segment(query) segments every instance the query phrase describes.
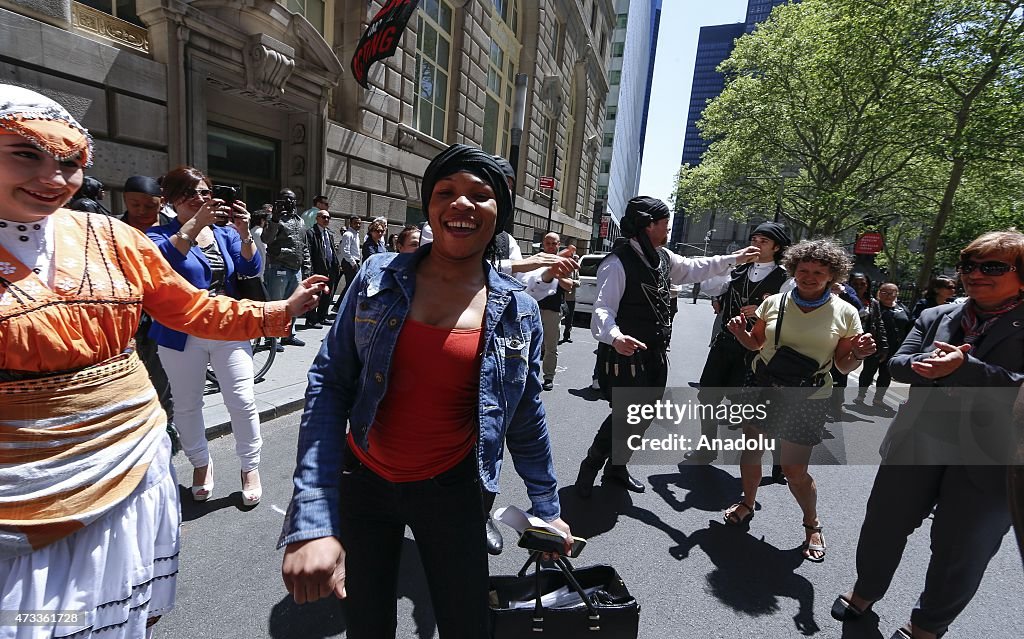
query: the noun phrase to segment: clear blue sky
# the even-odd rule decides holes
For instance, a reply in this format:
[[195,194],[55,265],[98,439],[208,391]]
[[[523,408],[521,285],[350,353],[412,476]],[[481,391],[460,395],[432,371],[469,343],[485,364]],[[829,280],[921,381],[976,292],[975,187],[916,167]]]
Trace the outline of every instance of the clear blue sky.
[[745,19],[747,0],[664,0],[660,28],[643,162],[638,193],[660,198],[666,201],[673,190],[674,177],[680,166],[698,37],[701,26],[740,22]]

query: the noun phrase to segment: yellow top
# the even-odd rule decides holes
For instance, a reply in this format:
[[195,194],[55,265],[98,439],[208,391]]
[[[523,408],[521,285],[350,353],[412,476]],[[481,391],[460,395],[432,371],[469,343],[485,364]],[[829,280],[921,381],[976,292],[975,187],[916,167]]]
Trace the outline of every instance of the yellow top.
[[789,293],[780,293],[768,297],[757,309],[756,316],[766,322],[766,342],[752,363],[756,368],[758,359],[766,363],[771,360],[776,351],[775,344],[776,323],[781,300],[787,300],[779,345],[786,345],[804,355],[817,361],[826,374],[825,385],[809,399],[818,399],[830,396],[832,384],[830,371],[835,350],[840,339],[855,336],[863,331],[856,308],[833,294],[825,304],[807,313],[802,312]]

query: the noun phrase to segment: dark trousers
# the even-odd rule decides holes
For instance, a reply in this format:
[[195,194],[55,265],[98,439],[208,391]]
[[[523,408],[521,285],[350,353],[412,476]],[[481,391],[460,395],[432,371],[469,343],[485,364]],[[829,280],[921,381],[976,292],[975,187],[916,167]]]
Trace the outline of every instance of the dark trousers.
[[876,386],[879,388],[885,388],[890,386],[891,380],[891,376],[889,372],[887,363],[880,363],[878,356],[867,357],[863,362],[862,369],[859,378],[859,388],[869,388],[875,375],[877,372],[877,381]]
[[340,280],[338,273],[316,273],[328,276],[329,280],[328,285],[330,293],[320,297],[317,307],[308,311],[305,317],[307,324],[317,323],[321,323],[327,320],[331,304],[332,298],[339,280]]
[[575,307],[576,303],[575,300],[565,301],[566,312],[563,321],[564,325],[563,340],[568,340],[570,336],[574,318]]
[[[909,535],[915,531],[935,506],[931,535],[931,557],[926,575],[924,589],[911,614],[912,623],[924,630],[942,634],[970,602],[977,590],[990,560],[996,553],[1010,526],[1010,519],[1005,488],[1005,467],[933,466],[883,466],[879,469],[872,489],[858,543],[856,561],[858,578],[854,589],[857,594],[869,600],[880,600],[887,591],[901,560]],[[983,486],[975,481],[994,475]]]
[[148,330],[152,323],[147,317],[141,324],[135,336],[137,354],[144,364],[150,379],[157,393],[159,401],[167,416],[168,428],[173,427],[173,420],[174,416],[173,403],[169,381],[157,353],[158,346],[156,342],[148,337]]
[[[602,343],[598,348],[599,379],[607,400],[611,403],[613,388],[647,388],[650,395],[643,400],[652,402],[662,398],[667,383],[668,363],[665,350],[652,348],[642,351],[631,357],[622,357],[610,345]],[[613,427],[613,417],[610,413],[600,427],[588,452],[588,458],[593,464],[608,462],[608,468],[614,468],[625,464],[612,464],[611,459],[614,438]],[[654,420],[649,420],[628,428],[630,432],[621,431],[616,438],[624,441],[632,434],[643,434]]]
[[342,301],[355,276],[358,271],[358,266],[350,264],[347,260],[342,260],[341,265],[341,270],[345,280],[345,284],[333,307],[336,313],[340,307]]
[[[731,337],[720,335],[716,339],[710,349],[707,360],[700,379],[699,401],[703,404],[717,404],[727,397],[721,388],[742,388],[747,374],[750,369],[751,359],[753,354]],[[718,437],[718,419],[713,416],[703,417],[701,427],[702,435],[712,438]]]
[[347,636],[353,639],[392,639],[396,636],[397,594],[401,550],[406,526],[411,529],[425,572],[439,635],[443,639],[486,639],[488,635],[488,566],[480,485],[475,455],[471,453],[454,468],[429,480],[401,483],[388,482],[368,469],[349,451],[347,464],[339,483],[341,541],[346,550]]

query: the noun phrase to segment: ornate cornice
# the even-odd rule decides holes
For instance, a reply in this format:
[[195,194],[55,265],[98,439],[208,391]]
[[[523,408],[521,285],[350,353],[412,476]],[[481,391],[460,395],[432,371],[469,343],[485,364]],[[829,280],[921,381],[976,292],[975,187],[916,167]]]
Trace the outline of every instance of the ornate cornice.
[[295,67],[295,63],[293,58],[273,46],[274,40],[261,34],[250,36],[250,41],[243,50],[243,55],[246,74],[246,88],[255,93],[269,97],[275,97],[283,95],[286,84]]
[[71,2],[72,27],[76,30],[94,35],[113,42],[124,47],[142,52],[148,55],[150,51],[149,37],[146,29],[119,19],[88,6],[77,2]]

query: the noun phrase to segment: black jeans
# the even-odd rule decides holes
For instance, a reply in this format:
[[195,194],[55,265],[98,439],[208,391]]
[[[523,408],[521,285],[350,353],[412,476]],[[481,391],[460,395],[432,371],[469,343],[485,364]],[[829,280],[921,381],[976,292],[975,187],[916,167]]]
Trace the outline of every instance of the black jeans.
[[564,327],[563,336],[563,340],[568,340],[570,336],[573,325],[575,306],[576,304],[575,300],[565,301],[566,311],[565,316],[563,319]]
[[389,482],[367,468],[349,451],[339,486],[341,540],[346,550],[347,636],[351,639],[393,639],[396,635],[397,591],[401,550],[406,526],[411,529],[425,571],[439,635],[443,639],[486,639],[488,635],[488,566],[479,477],[475,456],[472,452],[454,468],[428,480],[400,483]]
[[340,292],[334,305],[334,311],[338,312],[343,299],[359,268],[359,265],[353,265],[346,260],[341,260],[341,267],[342,273],[345,279],[345,284]]
[[891,376],[889,372],[887,363],[880,363],[878,356],[872,356],[867,358],[863,361],[862,370],[859,376],[859,388],[869,388],[875,375],[877,372],[877,387],[882,388],[889,387],[891,382]]

